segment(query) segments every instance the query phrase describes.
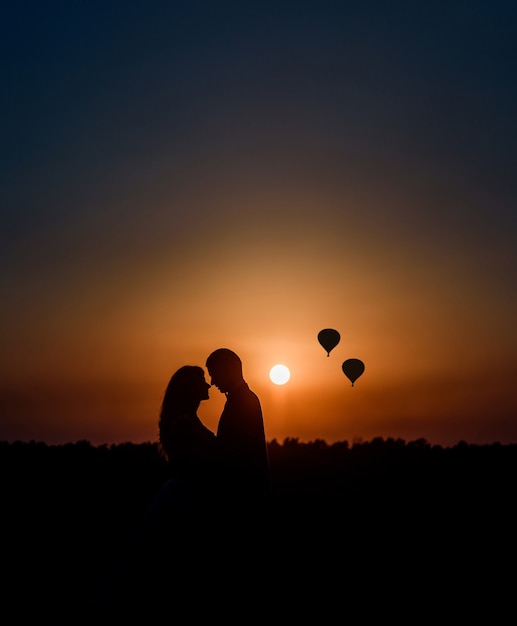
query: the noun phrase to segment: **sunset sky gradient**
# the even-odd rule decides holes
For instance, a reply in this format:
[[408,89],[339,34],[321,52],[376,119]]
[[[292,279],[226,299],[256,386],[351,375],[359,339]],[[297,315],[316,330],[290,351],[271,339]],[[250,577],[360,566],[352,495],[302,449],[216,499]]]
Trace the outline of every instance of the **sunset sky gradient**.
[[[0,440],[109,443],[155,441],[160,401],[171,374],[183,364],[203,365],[211,350],[228,346],[241,356],[248,385],[261,397],[268,439],[368,440],[374,437],[423,438],[434,444],[517,442],[517,289],[517,4],[508,1],[358,2],[158,2],[29,2],[3,5],[0,20],[3,67],[0,240]],[[199,414],[214,431],[225,397],[214,387]],[[345,358],[361,358],[367,367],[353,387],[340,368]],[[342,339],[328,357],[316,337],[322,328],[336,328]],[[290,382],[278,387],[269,380],[269,371],[278,362],[290,367]]]

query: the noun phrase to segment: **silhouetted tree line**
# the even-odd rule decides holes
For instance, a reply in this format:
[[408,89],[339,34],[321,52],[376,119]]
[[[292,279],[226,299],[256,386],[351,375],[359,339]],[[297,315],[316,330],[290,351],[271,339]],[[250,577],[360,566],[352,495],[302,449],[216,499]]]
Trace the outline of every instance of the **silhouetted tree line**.
[[[517,472],[517,444],[498,444],[478,445],[461,442],[451,447],[431,445],[424,439],[407,442],[401,439],[379,438],[370,441],[350,443],[346,441],[328,444],[322,439],[301,443],[298,438],[287,438],[281,443],[274,439],[268,443],[274,494],[276,499],[302,499],[306,497],[339,498],[345,495],[372,493],[378,496],[407,496],[419,492],[422,498],[437,493],[488,493],[514,489]],[[168,477],[167,466],[155,443],[126,443],[95,446],[83,439],[75,443],[51,445],[41,442],[0,442],[0,463],[4,492],[16,499],[20,489],[34,497],[55,497],[59,502],[66,492],[69,500],[90,498],[117,504],[126,503],[129,496],[136,508]]]

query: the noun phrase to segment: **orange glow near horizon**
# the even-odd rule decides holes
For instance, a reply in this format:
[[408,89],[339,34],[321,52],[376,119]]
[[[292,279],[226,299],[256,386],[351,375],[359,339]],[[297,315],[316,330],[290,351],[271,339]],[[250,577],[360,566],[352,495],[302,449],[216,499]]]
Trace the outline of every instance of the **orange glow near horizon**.
[[[488,384],[486,377],[465,365],[459,371],[456,360],[441,368],[430,357],[427,370],[423,359],[413,369],[411,359],[400,347],[398,359],[383,358],[369,341],[361,351],[358,341],[349,341],[345,330],[341,327],[342,341],[328,357],[316,340],[317,327],[311,327],[302,340],[294,341],[298,328],[294,325],[277,340],[248,335],[244,341],[230,342],[228,334],[222,341],[198,344],[167,350],[163,345],[160,354],[154,341],[149,342],[147,352],[141,342],[139,349],[115,350],[104,344],[106,362],[96,356],[99,346],[88,345],[80,369],[77,355],[64,360],[68,368],[25,375],[24,384],[12,385],[9,394],[3,393],[3,413],[17,415],[17,423],[6,421],[4,429],[25,433],[23,438],[59,443],[86,439],[95,444],[152,441],[156,439],[158,411],[164,389],[172,372],[184,363],[204,365],[206,355],[217,346],[232,347],[242,356],[245,378],[262,401],[267,439],[282,441],[287,437],[305,440],[323,439],[328,442],[389,437],[411,440],[425,438],[431,443],[451,445],[461,440],[483,443],[517,438],[513,396],[506,391],[514,373],[501,362],[497,372],[493,368]],[[212,387],[209,400],[201,404],[199,415],[214,432],[224,403],[224,395]],[[341,362],[350,356],[361,357],[367,368],[353,388],[341,369]],[[271,364],[282,361],[290,368],[291,378],[287,385],[273,385],[268,377]],[[23,424],[24,415],[28,421],[25,430]],[[118,376],[109,375],[110,367]]]

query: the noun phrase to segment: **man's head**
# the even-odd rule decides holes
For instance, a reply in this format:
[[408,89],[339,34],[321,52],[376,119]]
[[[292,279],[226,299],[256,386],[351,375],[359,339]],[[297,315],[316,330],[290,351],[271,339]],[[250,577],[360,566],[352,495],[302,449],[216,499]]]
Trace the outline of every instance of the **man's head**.
[[211,379],[211,384],[219,389],[222,393],[226,393],[240,384],[243,380],[242,369],[242,363],[238,355],[230,349],[224,348],[220,348],[211,353],[208,357],[206,362],[206,366]]

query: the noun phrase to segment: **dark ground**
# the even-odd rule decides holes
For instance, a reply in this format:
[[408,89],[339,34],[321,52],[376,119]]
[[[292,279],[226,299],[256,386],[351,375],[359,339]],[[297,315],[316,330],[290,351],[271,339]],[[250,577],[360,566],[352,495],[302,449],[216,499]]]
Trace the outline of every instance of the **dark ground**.
[[[515,615],[517,445],[473,446],[463,443],[448,449],[428,445],[425,441],[408,442],[379,439],[360,444],[286,441],[269,443],[275,503],[268,518],[250,528],[235,518],[221,525],[221,511],[211,507],[191,532],[179,531],[173,523],[147,540],[157,557],[139,569],[146,581],[159,581],[145,602],[161,608],[140,618],[141,623],[174,623],[163,613],[169,611],[172,617],[189,610],[193,619],[215,618],[244,623],[277,617],[334,621],[335,612],[360,609],[365,620],[372,609],[410,619],[413,611],[429,616],[446,614],[462,621],[485,615],[491,624],[506,622],[504,616]],[[10,624],[46,619],[50,623],[98,623],[87,618],[89,606],[134,537],[150,500],[166,477],[166,468],[152,443],[94,447],[85,441],[58,447],[37,443],[0,443],[4,552],[2,606]],[[188,546],[189,558],[167,551],[166,545]],[[235,547],[232,551],[217,548],[226,541]]]

